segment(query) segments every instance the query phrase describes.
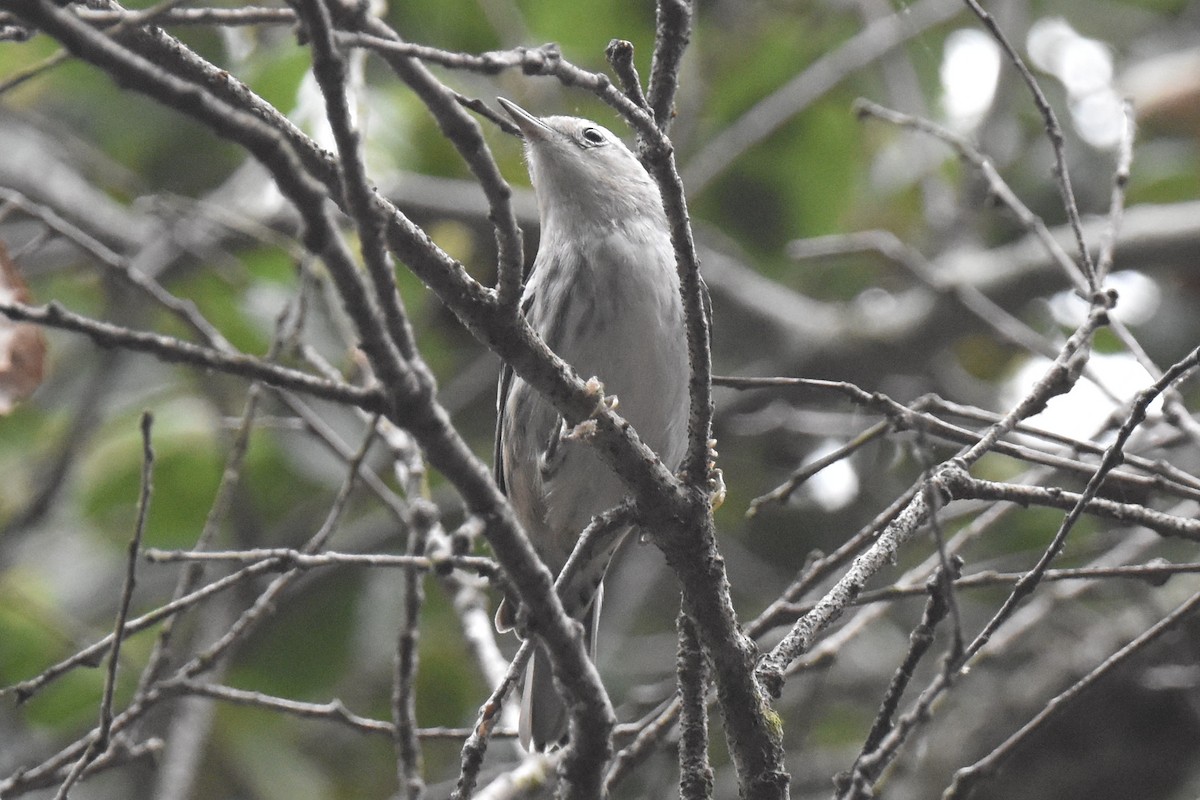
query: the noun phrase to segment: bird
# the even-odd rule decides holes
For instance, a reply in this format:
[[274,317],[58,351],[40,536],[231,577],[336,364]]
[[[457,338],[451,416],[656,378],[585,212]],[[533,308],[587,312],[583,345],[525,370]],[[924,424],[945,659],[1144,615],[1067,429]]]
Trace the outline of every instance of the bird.
[[[539,207],[540,244],[521,296],[521,310],[530,326],[583,380],[598,379],[606,399],[671,470],[677,470],[687,448],[689,366],[684,313],[670,230],[658,186],[637,158],[613,132],[590,120],[567,116],[538,117],[502,97],[498,101],[523,136],[525,159]],[[553,405],[505,365],[500,376],[494,462],[497,481],[543,562],[557,576],[591,518],[618,505],[628,493],[615,473],[581,437],[572,435]],[[552,679],[549,657],[537,646],[525,673],[519,728],[521,744],[528,750],[543,751],[560,745],[567,737],[567,709]],[[566,612],[582,622],[593,661],[602,595],[602,581],[613,554],[630,532],[628,527],[611,538],[559,591]],[[506,597],[497,611],[496,624],[501,631],[514,627],[516,603]]]

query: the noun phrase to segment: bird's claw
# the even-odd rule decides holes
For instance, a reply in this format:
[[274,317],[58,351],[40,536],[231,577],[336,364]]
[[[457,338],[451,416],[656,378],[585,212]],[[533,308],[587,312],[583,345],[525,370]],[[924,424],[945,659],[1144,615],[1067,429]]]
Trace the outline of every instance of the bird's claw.
[[726,486],[723,476],[723,471],[715,465],[718,454],[716,449],[717,439],[709,439],[707,443],[708,451],[708,457],[706,461],[707,470],[707,486],[713,511],[718,510],[724,503],[726,496]]
[[615,411],[619,406],[619,399],[617,395],[605,395],[603,383],[597,377],[593,376],[586,381],[585,388],[588,394],[598,398],[597,407],[591,418],[582,421],[571,428],[567,428],[564,422],[560,437],[563,441],[581,441],[593,438],[598,427],[594,417],[603,411]]

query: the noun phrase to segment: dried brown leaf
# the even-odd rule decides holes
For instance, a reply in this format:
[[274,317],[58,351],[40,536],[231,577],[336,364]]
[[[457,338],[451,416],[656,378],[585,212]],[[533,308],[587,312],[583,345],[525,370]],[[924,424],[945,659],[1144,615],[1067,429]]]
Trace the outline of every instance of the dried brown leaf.
[[[46,349],[45,337],[39,327],[32,324],[15,322],[0,315],[0,416],[10,413],[18,403],[27,398],[36,390],[43,380]],[[10,257],[4,244],[0,241],[0,301],[28,303],[30,299],[28,288],[20,275],[16,264]]]

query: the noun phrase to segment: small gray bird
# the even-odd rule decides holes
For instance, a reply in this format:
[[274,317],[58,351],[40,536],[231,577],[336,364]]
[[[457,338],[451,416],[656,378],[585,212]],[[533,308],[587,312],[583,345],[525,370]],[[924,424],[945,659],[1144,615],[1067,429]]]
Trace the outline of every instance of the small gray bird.
[[[505,99],[498,100],[523,134],[527,163],[539,205],[541,229],[539,248],[521,301],[530,326],[583,378],[598,377],[606,395],[616,396],[620,413],[672,471],[677,468],[686,448],[689,368],[684,319],[674,255],[659,189],[640,162],[613,133],[589,120],[562,116],[538,118]],[[554,407],[506,366],[500,378],[495,463],[497,478],[540,556],[555,575],[561,570],[582,530],[595,515],[616,506],[627,493],[619,479],[586,442],[571,437]],[[519,732],[524,747],[542,750],[561,742],[566,733],[566,710],[552,680],[549,658],[538,647],[526,673]],[[584,623],[593,653],[604,572],[628,529],[610,540],[613,545],[595,556],[560,593],[567,612]],[[514,606],[506,599],[497,612],[497,628],[510,629],[515,618]]]

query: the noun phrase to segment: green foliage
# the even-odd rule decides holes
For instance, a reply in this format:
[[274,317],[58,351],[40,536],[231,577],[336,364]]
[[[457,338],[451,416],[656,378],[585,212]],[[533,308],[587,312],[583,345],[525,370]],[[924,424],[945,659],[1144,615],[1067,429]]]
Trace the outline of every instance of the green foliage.
[[431,580],[427,580],[427,599],[421,627],[420,656],[421,669],[417,681],[417,719],[449,725],[468,725],[473,723],[478,710],[478,698],[481,692],[490,691],[483,684],[462,638],[446,636],[442,633],[457,625],[457,617],[452,606]]
[[295,105],[298,90],[311,64],[310,58],[304,50],[294,47],[292,41],[284,40],[270,47],[260,42],[258,56],[248,64],[249,70],[242,78],[252,90],[273,106],[286,112]]
[[334,795],[334,788],[324,771],[299,747],[294,731],[287,720],[260,710],[234,707],[222,707],[217,740],[220,749],[212,756],[219,761],[221,772],[226,773],[245,786],[252,796],[264,800],[324,800]]
[[43,438],[59,433],[68,421],[60,415],[56,418],[43,410],[32,406],[25,406],[17,409],[12,415],[0,419],[0,471],[9,478],[0,483],[0,519],[10,519],[35,491],[38,475],[29,468],[29,453],[35,451]]
[[[6,685],[29,677],[57,659],[68,654],[72,643],[60,633],[69,626],[42,576],[32,569],[9,569],[0,575],[0,640],[4,643],[0,650],[0,680]],[[51,720],[60,719],[64,703],[51,701],[44,704],[58,711],[38,711]],[[80,681],[76,680],[73,688],[76,694],[81,688]],[[95,682],[85,677],[85,682],[90,686]]]
[[820,724],[811,729],[806,730],[806,734],[814,739],[814,742],[828,747],[853,748],[856,744],[860,744],[864,731],[869,729],[872,719],[862,708],[853,704],[833,701],[822,715]]
[[[202,527],[221,473],[221,454],[213,437],[211,412],[204,406],[185,398],[156,407],[153,445],[155,450],[154,491],[147,521],[146,546],[185,547],[194,541]],[[96,445],[82,464],[82,476],[85,489],[81,507],[89,520],[101,527],[114,545],[127,542],[133,533],[141,482],[142,460],[142,443],[136,415],[116,419],[99,437]]]
[[327,571],[308,576],[305,592],[292,594],[252,646],[245,650],[231,679],[233,685],[251,687],[268,694],[322,702],[330,696],[349,656],[348,642],[353,633],[356,608],[361,599],[358,576],[349,571]]
[[250,303],[257,298],[272,299],[281,296],[270,283],[265,286],[255,285],[262,293],[258,295],[248,295],[247,290],[254,286],[244,274],[233,276],[211,269],[194,271],[171,288],[184,296],[193,297],[201,313],[220,330],[235,347],[244,352],[265,353],[274,325],[273,314],[263,313],[266,309],[253,307]]

